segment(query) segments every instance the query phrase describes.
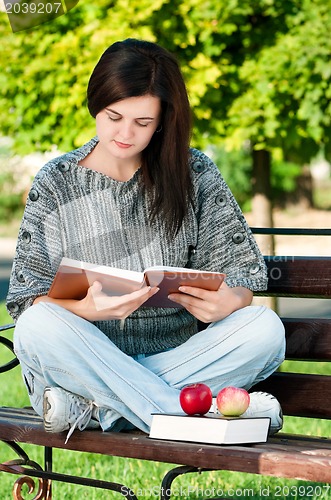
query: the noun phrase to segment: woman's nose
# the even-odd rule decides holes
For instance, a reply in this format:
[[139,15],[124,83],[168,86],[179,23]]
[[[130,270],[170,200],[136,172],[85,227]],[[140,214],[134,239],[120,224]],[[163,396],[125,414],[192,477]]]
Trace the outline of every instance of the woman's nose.
[[120,134],[123,140],[126,139],[130,139],[133,135],[133,127],[132,123],[126,122],[126,123],[124,122],[121,124],[122,126],[120,130]]

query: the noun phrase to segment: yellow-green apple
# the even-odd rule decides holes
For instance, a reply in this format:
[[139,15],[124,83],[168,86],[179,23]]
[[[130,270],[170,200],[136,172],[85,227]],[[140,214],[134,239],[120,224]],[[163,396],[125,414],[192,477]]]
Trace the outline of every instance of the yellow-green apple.
[[225,416],[239,416],[244,413],[247,409],[249,405],[250,401],[250,397],[248,392],[244,389],[231,386],[227,386],[218,392],[216,400],[217,407],[220,413]]

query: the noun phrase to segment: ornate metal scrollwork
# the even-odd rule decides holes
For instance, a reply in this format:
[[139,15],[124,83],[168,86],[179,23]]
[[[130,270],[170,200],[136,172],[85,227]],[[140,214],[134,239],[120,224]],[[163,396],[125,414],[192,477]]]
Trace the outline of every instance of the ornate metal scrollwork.
[[[43,471],[42,467],[36,462],[31,460],[21,446],[17,443],[13,441],[2,441],[13,449],[20,458],[14,459],[0,464],[0,471],[9,473],[22,475],[16,480],[13,487],[13,500],[23,500],[22,491],[25,484],[29,487],[28,494],[32,494],[36,488],[36,484],[34,479],[28,475],[27,467],[34,471]],[[37,476],[39,483],[38,491],[32,500],[51,500],[51,481],[46,478],[40,478]]]
[[[120,483],[70,475],[52,472],[51,467],[51,448],[45,448],[45,470],[42,469],[40,465],[35,462],[30,460],[28,456],[22,448],[15,442],[3,441],[8,445],[20,456],[20,458],[0,464],[0,471],[21,475],[21,477],[15,483],[13,490],[13,496],[14,500],[24,500],[22,496],[22,488],[27,485],[29,488],[28,494],[34,493],[35,487],[35,480],[31,478],[38,479],[39,483],[38,491],[32,500],[51,500],[51,482],[54,481],[93,487],[101,489],[114,491],[120,493],[122,496],[131,500],[138,500],[133,491],[128,487]],[[46,452],[48,449],[48,455]]]
[[[15,474],[22,474],[22,476],[15,481],[13,488],[13,496],[14,500],[24,500],[22,494],[22,490],[25,485],[29,487],[28,494],[31,494],[35,491],[36,487],[35,479],[27,475],[27,471],[26,467],[22,467],[22,465],[26,465],[38,471],[42,471],[42,468],[35,462],[28,460],[28,464],[25,459],[16,459],[0,464],[0,471]],[[51,481],[47,479],[37,478],[39,483],[38,491],[32,500],[51,500]]]
[[[0,366],[0,373],[2,373],[6,372],[10,370],[19,364],[19,362],[14,353],[13,345],[12,341],[6,338],[7,337],[0,336],[0,344],[4,345],[13,353],[15,357],[4,365]],[[14,324],[8,324],[10,325],[5,325],[0,327],[0,332],[14,328]]]
[[[29,486],[29,494],[33,493],[35,489],[35,481],[31,477],[27,476],[23,476],[16,480],[13,489],[13,498],[16,500],[24,500],[21,494],[23,486],[26,484]],[[38,479],[39,483],[39,488],[37,493],[32,500],[42,500],[40,499],[51,500],[51,486],[50,481]]]

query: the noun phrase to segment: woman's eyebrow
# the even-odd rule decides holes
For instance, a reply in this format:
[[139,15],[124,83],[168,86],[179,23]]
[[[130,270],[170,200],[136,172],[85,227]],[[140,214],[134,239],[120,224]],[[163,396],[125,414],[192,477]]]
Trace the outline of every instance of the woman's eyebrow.
[[[148,116],[144,117],[140,117],[134,118],[137,120],[154,120],[155,118],[156,117],[151,117]],[[108,111],[113,113],[119,116],[123,116],[121,114],[110,108],[106,107],[105,109]]]
[[110,108],[106,107],[105,109],[108,111],[118,115],[121,116],[120,113],[119,113],[114,110]]

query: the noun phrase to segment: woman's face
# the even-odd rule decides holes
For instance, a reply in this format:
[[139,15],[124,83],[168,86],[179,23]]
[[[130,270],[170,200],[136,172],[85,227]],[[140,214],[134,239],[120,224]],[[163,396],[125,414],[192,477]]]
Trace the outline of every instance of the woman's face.
[[100,145],[112,156],[118,159],[128,160],[140,157],[141,153],[148,145],[159,124],[161,116],[161,103],[159,98],[149,95],[128,98],[111,104],[96,115],[96,129]]

